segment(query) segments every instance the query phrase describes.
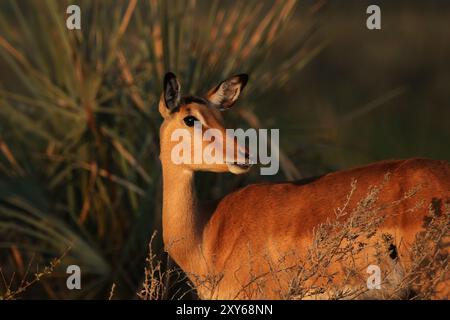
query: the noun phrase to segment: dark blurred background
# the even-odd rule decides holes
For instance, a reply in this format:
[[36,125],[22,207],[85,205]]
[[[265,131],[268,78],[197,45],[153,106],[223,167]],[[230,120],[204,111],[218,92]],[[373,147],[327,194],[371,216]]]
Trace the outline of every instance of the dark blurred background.
[[[287,147],[303,157],[309,154],[320,154],[320,159],[312,158],[310,163],[301,163],[299,168],[311,169],[318,160],[328,168],[336,169],[383,159],[420,156],[441,159],[450,159],[450,132],[448,121],[450,114],[450,68],[447,60],[450,52],[449,4],[442,1],[336,1],[329,4],[319,17],[319,33],[327,42],[328,46],[285,86],[284,93],[273,98],[274,107],[282,96],[289,100],[276,107],[271,113],[276,116],[280,128],[284,128],[282,136]],[[382,30],[368,30],[365,26],[366,15],[363,14],[368,5],[378,3],[382,11]],[[294,148],[293,140],[298,142]]]
[[[279,128],[282,152],[280,173],[275,177],[260,176],[257,170],[246,176],[202,174],[197,182],[202,199],[217,198],[245,184],[268,180],[294,180],[384,159],[422,157],[450,160],[450,68],[448,64],[450,53],[450,3],[443,1],[230,1],[16,1],[0,0],[0,272],[0,298],[108,298],[111,287],[115,283],[114,298],[135,298],[144,278],[145,259],[151,234],[160,228],[161,177],[158,156],[158,128],[161,121],[157,108],[163,74],[170,69],[178,74],[185,92],[202,94],[232,73],[248,72],[252,76],[239,105],[225,115],[229,126]],[[68,264],[79,264],[83,273],[82,290],[67,290],[65,268]],[[67,31],[65,9],[70,4],[79,4],[82,12],[82,30]],[[371,3],[381,6],[381,30],[368,30],[366,9]],[[54,269],[44,270],[54,258],[60,258]],[[156,252],[161,252],[159,233],[155,244]],[[45,272],[37,282],[35,274]]]

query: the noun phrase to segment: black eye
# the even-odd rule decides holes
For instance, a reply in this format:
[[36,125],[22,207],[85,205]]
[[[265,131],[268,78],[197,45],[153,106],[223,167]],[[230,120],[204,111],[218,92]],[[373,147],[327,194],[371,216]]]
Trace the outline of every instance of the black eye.
[[188,116],[183,119],[183,120],[185,124],[189,127],[193,127],[194,126],[194,122],[199,120],[193,116]]

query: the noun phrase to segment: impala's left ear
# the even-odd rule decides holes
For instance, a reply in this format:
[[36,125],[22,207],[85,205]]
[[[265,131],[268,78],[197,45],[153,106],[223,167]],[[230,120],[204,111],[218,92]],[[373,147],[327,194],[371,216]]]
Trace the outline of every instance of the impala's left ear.
[[221,109],[226,109],[231,108],[248,82],[248,74],[240,74],[232,77],[220,83],[220,84],[209,91],[206,97],[210,102],[217,106]]

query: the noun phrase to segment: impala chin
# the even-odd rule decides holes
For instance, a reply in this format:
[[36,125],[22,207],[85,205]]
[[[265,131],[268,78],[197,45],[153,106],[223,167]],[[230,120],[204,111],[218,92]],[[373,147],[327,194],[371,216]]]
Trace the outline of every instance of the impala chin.
[[227,165],[230,172],[237,175],[247,173],[250,169],[252,165],[250,164],[244,164],[232,163],[228,163]]

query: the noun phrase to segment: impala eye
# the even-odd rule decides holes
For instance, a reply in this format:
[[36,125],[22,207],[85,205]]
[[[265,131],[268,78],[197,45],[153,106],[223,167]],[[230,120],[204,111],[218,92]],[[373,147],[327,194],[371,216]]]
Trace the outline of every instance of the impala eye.
[[183,119],[183,120],[185,124],[189,127],[193,127],[196,120],[197,121],[199,120],[193,116],[188,116]]

